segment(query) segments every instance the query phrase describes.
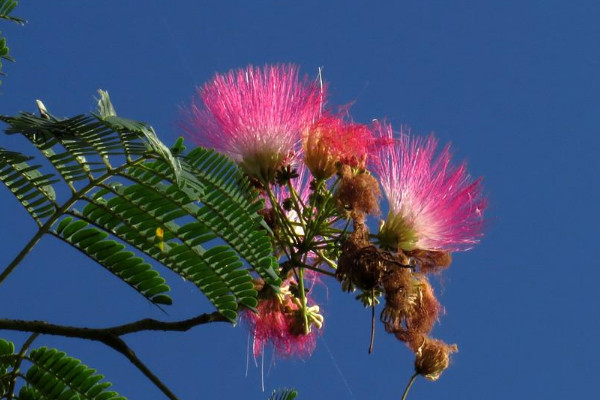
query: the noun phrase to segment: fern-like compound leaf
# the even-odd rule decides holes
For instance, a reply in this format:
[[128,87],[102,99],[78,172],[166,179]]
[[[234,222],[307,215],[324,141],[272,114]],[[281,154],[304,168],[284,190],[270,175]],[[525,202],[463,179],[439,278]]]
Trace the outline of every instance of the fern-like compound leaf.
[[4,395],[8,392],[12,375],[11,370],[14,365],[15,359],[14,354],[15,348],[13,343],[0,338],[0,395]]
[[32,158],[0,148],[0,179],[9,189],[35,220],[39,225],[43,224],[44,219],[54,214],[58,208],[56,201],[56,194],[52,184],[59,181],[51,174],[43,174],[39,169],[40,165],[29,165],[28,163]]
[[94,369],[88,367],[76,359],[68,356],[63,352],[50,348],[42,347],[31,351],[26,359],[32,363],[24,377],[27,384],[20,389],[18,399],[23,400],[29,399],[50,400],[96,400],[100,399],[107,400],[127,400],[116,392],[108,389],[113,385],[109,382],[103,381],[104,376],[96,373]]
[[[185,155],[182,140],[176,143],[173,152],[159,141],[154,131],[145,124],[117,116],[107,93],[101,91],[97,113],[60,119],[53,116],[39,102],[40,116],[24,113],[16,117],[0,117],[9,124],[7,133],[21,133],[41,152],[46,166],[31,165],[31,158],[0,148],[0,177],[40,226],[39,234],[51,234],[90,257],[152,302],[159,305],[171,303],[166,281],[142,256],[154,259],[198,287],[224,316],[234,322],[239,305],[252,309],[258,304],[253,279],[259,277],[276,289],[280,283],[267,226],[258,212],[264,207],[262,199],[234,162],[222,155],[210,150],[198,148]],[[54,173],[43,173],[50,166]]]
[[248,179],[242,175],[237,166],[226,157],[216,152],[199,147],[189,153],[185,160],[193,167],[192,171],[195,176],[205,187],[202,199],[203,206],[196,212],[196,217],[214,232],[220,236],[245,259],[260,276],[269,284],[275,287],[279,287],[280,281],[274,269],[278,261],[273,257],[272,245],[263,218],[257,214],[264,206],[258,195],[257,191],[253,190]]

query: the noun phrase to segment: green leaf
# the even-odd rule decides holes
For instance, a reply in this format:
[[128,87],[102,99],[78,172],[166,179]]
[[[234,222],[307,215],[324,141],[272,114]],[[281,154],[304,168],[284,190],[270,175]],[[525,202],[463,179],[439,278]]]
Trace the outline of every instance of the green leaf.
[[22,205],[40,225],[44,219],[54,214],[58,207],[56,201],[56,193],[52,184],[57,181],[52,174],[44,174],[39,170],[40,166],[36,165],[31,166],[26,162],[32,160],[32,157],[25,156],[20,153],[10,151],[0,148],[0,179],[13,194]]
[[18,4],[18,2],[14,0],[0,0],[0,19],[4,19],[23,25],[26,21],[22,19],[9,15],[14,9]]
[[[22,19],[9,15],[12,11],[17,5],[17,1],[11,0],[0,0],[0,19],[5,19],[22,25],[26,22]],[[5,75],[2,70],[2,59],[13,62],[14,60],[9,54],[9,49],[6,44],[6,39],[0,36],[0,75]],[[0,85],[2,83],[0,80]]]
[[[30,166],[22,159],[7,151],[5,166],[0,176],[22,203],[36,212],[42,233],[50,233],[87,255],[155,304],[170,304],[171,300],[166,294],[169,288],[164,278],[148,264],[147,258],[152,258],[197,286],[224,316],[235,321],[239,304],[252,310],[257,304],[257,295],[252,279],[257,275],[270,285],[277,288],[280,284],[268,228],[259,212],[265,206],[259,195],[234,162],[222,155],[200,147],[185,155],[181,139],[173,146],[177,157],[159,141],[154,131],[146,124],[118,116],[106,92],[100,91],[97,114],[58,119],[49,113],[42,103],[38,103],[41,116],[23,113],[15,117],[0,116],[9,125],[6,133],[23,135],[39,150],[62,183],[60,187],[54,185],[53,175],[40,173],[37,166]],[[58,193],[69,192],[64,202],[56,202],[56,195],[43,197],[52,190]]]
[[267,283],[275,287],[279,286],[281,282],[273,267],[278,264],[274,256],[271,241],[263,225],[264,221],[257,211],[263,208],[263,204],[258,195],[236,165],[226,157],[213,151],[202,148],[195,148],[185,159],[188,164],[194,168],[190,171],[205,187],[201,200],[204,206],[198,210],[196,217],[234,248]]
[[33,364],[28,370],[24,378],[27,384],[20,389],[18,399],[22,400],[37,399],[69,399],[90,400],[94,399],[117,400],[127,400],[116,392],[107,390],[112,386],[109,382],[101,382],[104,377],[78,360],[68,356],[63,352],[43,347],[31,351],[28,358]]
[[274,390],[268,400],[292,400],[296,398],[298,394],[296,390],[292,389],[281,389],[277,390]]
[[107,127],[123,136],[129,135],[133,133],[144,139],[149,149],[159,155],[161,159],[167,162],[174,174],[176,182],[180,184],[181,168],[179,160],[173,156],[169,148],[162,143],[158,138],[153,128],[143,123],[125,118],[117,117],[115,110],[106,91],[99,90],[100,98],[98,101],[98,112],[96,116]]
[[136,257],[130,252],[124,251],[124,246],[108,238],[108,233],[93,227],[89,227],[88,223],[82,220],[70,218],[65,218],[60,223],[54,234],[59,238],[68,243],[96,261],[118,277],[124,281],[149,300],[156,304],[172,304],[171,299],[163,294],[169,291],[169,287],[165,283],[165,279],[148,264],[141,259]]
[[13,343],[0,338],[0,394],[6,393],[9,387],[10,383],[10,379],[9,368],[13,368],[16,358],[15,360],[14,353],[15,349]]

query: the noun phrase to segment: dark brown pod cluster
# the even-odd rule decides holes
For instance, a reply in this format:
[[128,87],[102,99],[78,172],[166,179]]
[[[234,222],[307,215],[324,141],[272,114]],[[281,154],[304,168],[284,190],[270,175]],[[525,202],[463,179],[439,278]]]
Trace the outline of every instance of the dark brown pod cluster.
[[430,380],[436,380],[449,363],[450,354],[457,351],[456,345],[448,345],[439,340],[430,338],[429,334],[443,309],[435,296],[433,288],[425,274],[439,272],[450,265],[451,257],[449,252],[418,250],[393,252],[380,249],[370,242],[368,229],[360,215],[354,221],[354,230],[343,244],[336,274],[337,279],[341,281],[344,289],[349,291],[358,288],[366,292],[383,292],[385,303],[380,318],[387,332],[393,334],[407,345],[416,354],[415,371]]
[[345,290],[350,291],[357,287],[364,291],[368,291],[381,288],[385,276],[391,271],[398,269],[406,269],[411,268],[404,264],[404,259],[398,255],[393,253],[381,250],[370,243],[367,229],[364,223],[355,220],[355,230],[343,243],[341,256],[338,260],[338,267],[336,273],[337,279],[341,281]]

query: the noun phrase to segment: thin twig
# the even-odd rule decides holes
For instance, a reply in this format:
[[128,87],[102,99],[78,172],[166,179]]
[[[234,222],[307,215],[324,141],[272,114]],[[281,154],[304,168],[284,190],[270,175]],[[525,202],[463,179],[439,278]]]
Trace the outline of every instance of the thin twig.
[[115,336],[109,341],[103,341],[103,343],[122,354],[152,382],[171,400],[178,400],[178,398],[137,356],[133,351],[123,340],[116,336]]
[[372,309],[371,318],[372,316],[371,325],[371,332],[370,343],[369,347],[368,354],[372,354],[373,352],[374,343],[375,331],[375,297],[374,288],[372,288],[371,291],[371,311]]
[[13,398],[16,383],[16,379],[18,375],[20,366],[25,355],[28,349],[33,342],[39,335],[39,333],[33,333],[26,341],[23,345],[19,353],[13,369],[9,387],[6,397],[9,400]]
[[13,260],[3,271],[0,275],[0,285],[6,278],[19,264],[38,242],[45,232],[44,230],[39,230],[36,234]]
[[401,400],[406,400],[407,396],[409,391],[419,374],[416,371],[412,376],[404,392]]
[[37,233],[34,236],[21,251],[9,265],[0,275],[0,284],[4,281],[9,274],[13,271],[38,242],[44,234],[48,233],[55,222],[67,212],[75,203],[83,198],[85,194],[108,179],[118,174],[123,170],[143,161],[145,159],[139,159],[134,162],[126,164],[109,171],[96,179],[91,181],[79,191],[74,191],[72,195],[63,205],[56,209],[52,216],[39,228]]

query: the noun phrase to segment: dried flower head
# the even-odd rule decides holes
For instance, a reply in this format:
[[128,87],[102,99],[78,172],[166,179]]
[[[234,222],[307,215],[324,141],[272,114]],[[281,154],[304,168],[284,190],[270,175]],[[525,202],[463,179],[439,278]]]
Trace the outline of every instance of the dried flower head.
[[432,287],[424,275],[418,273],[414,273],[408,268],[399,268],[389,272],[384,278],[383,283],[386,303],[381,315],[381,319],[387,331],[395,334],[397,338],[409,344],[415,340],[429,333],[437,320],[442,308],[435,296]]
[[342,165],[340,169],[341,181],[340,185],[335,195],[339,208],[348,211],[353,219],[363,221],[365,214],[370,214],[375,215],[379,213],[379,207],[378,200],[381,194],[377,180],[366,171],[357,171],[347,165]]
[[[389,212],[378,234],[382,246],[390,249],[415,250],[455,251],[468,249],[480,239],[483,224],[483,212],[487,204],[482,193],[481,179],[473,180],[468,174],[464,163],[458,166],[451,165],[450,146],[446,146],[435,158],[438,141],[432,135],[425,139],[401,133],[392,146],[382,146],[378,150],[373,167],[380,180],[389,205]],[[378,135],[384,138],[393,139],[392,126],[385,124],[378,124]]]
[[455,344],[449,345],[440,340],[430,338],[426,337],[416,352],[415,367],[415,372],[432,381],[436,381],[444,370],[449,366],[450,360],[450,354],[457,352],[458,348]]
[[406,253],[406,254],[418,268],[421,273],[438,273],[450,266],[452,259],[451,253],[442,251],[433,251],[417,249]]
[[217,75],[196,92],[198,97],[186,111],[186,119],[183,125],[190,137],[198,144],[211,147],[228,155],[238,162],[248,175],[263,181],[272,181],[276,170],[293,157],[300,139],[301,132],[314,122],[320,113],[323,101],[323,90],[305,77],[300,79],[297,67],[290,64],[285,65],[268,65],[262,68],[252,66]]

